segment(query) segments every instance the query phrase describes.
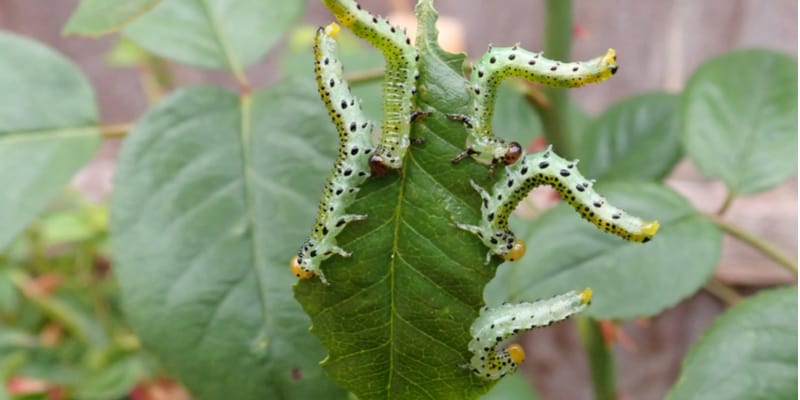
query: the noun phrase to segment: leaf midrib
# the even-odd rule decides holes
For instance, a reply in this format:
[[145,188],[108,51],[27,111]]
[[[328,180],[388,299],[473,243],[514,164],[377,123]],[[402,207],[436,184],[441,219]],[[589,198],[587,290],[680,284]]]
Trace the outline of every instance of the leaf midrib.
[[30,142],[40,140],[45,140],[99,136],[100,134],[98,125],[82,125],[80,126],[68,127],[48,128],[25,130],[19,130],[4,132],[0,132],[0,145],[19,142]]
[[266,288],[264,284],[266,280],[265,272],[262,267],[266,265],[266,258],[261,250],[255,227],[253,191],[254,170],[250,167],[251,163],[250,155],[251,117],[252,96],[248,93],[244,93],[239,96],[240,116],[239,134],[241,150],[243,189],[244,194],[246,223],[250,238],[250,251],[252,259],[252,266],[256,275],[258,289],[259,303],[262,313],[263,323],[266,327],[270,316],[269,305],[266,296]]

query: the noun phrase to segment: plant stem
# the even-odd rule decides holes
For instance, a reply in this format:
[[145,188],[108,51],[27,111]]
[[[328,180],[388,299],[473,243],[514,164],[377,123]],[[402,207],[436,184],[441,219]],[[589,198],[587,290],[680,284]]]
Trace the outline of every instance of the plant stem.
[[706,215],[710,220],[725,232],[756,249],[767,257],[771,259],[791,272],[794,276],[798,276],[798,265],[796,260],[771,243],[761,238],[754,234],[747,231],[740,227],[723,220],[719,216],[713,215]]
[[[572,0],[547,0],[546,6],[544,55],[555,60],[569,60],[571,51],[572,31]],[[570,135],[574,132],[569,132],[568,116],[569,110],[569,98],[566,89],[550,88],[543,89],[549,100],[551,107],[542,110],[542,121],[545,135],[549,143],[553,145],[557,153],[563,157],[569,158],[574,156],[572,145],[573,140]]]
[[345,80],[351,85],[356,85],[361,83],[365,83],[376,80],[382,79],[384,75],[384,68],[380,67],[376,68],[370,69],[348,73],[344,75]]
[[600,400],[616,400],[615,380],[616,381],[613,355],[606,345],[599,322],[587,317],[577,317],[576,322],[580,336],[589,360],[590,368],[595,395],[595,399]]
[[719,209],[716,213],[717,216],[723,216],[727,211],[731,205],[733,200],[735,196],[732,192],[728,192],[725,199],[723,203]]
[[123,123],[119,124],[102,125],[98,127],[103,138],[117,138],[126,136],[128,132],[133,128],[133,123]]
[[742,298],[737,291],[717,279],[712,276],[705,285],[706,290],[729,306],[733,306],[740,302]]

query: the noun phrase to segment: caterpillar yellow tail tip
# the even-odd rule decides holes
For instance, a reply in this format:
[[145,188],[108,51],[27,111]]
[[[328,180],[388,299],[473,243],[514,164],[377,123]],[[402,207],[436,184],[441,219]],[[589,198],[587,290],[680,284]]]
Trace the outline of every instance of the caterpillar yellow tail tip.
[[618,68],[616,55],[616,51],[611,47],[603,57],[601,61],[602,64],[608,66],[611,73],[613,75],[617,72]]
[[657,221],[652,221],[644,224],[642,228],[642,232],[645,236],[652,237],[655,235],[658,230],[660,226],[659,222]]
[[325,27],[325,33],[330,36],[334,38],[337,37],[338,34],[340,30],[340,26],[338,24],[334,22],[335,23],[331,23]]
[[592,290],[590,288],[586,288],[579,292],[580,299],[583,304],[588,304],[591,302],[593,294]]

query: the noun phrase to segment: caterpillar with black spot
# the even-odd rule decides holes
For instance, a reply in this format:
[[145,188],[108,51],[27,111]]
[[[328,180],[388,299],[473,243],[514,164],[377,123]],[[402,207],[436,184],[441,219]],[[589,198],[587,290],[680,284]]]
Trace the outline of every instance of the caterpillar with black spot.
[[391,170],[397,170],[402,167],[405,154],[411,142],[410,135],[410,125],[414,117],[421,114],[413,112],[413,98],[416,93],[416,82],[419,77],[417,65],[419,57],[410,40],[403,30],[390,24],[386,19],[374,16],[352,0],[323,0],[324,4],[341,24],[349,28],[358,36],[364,39],[383,53],[385,60],[385,77],[383,83],[383,113],[380,142],[369,162],[373,174],[384,175]]
[[576,168],[577,161],[568,161],[555,154],[551,146],[546,150],[535,154],[523,155],[519,163],[505,167],[506,175],[495,184],[490,193],[471,180],[471,184],[480,195],[482,200],[481,211],[482,215],[480,225],[471,225],[456,223],[456,227],[476,234],[489,249],[486,256],[486,264],[490,262],[492,255],[498,255],[509,261],[516,261],[525,254],[525,243],[517,238],[508,228],[509,216],[524,197],[535,187],[542,185],[550,185],[587,220],[602,230],[616,235],[626,240],[637,242],[646,242],[652,239],[659,227],[658,221],[645,221],[629,214],[610,204],[592,189],[593,182],[584,178]]
[[584,62],[561,62],[548,59],[540,53],[534,53],[516,46],[505,48],[491,48],[473,65],[470,82],[473,93],[472,116],[457,114],[448,114],[451,119],[462,121],[468,129],[468,138],[467,149],[456,156],[451,162],[456,163],[470,155],[478,162],[489,165],[492,169],[499,163],[510,165],[517,161],[522,154],[522,146],[517,142],[507,142],[503,139],[493,135],[491,125],[497,91],[500,83],[507,78],[516,77],[554,87],[573,88],[606,80],[616,73],[618,69],[615,50],[610,49],[603,56]]
[[347,257],[352,254],[337,246],[336,237],[349,222],[366,219],[367,215],[353,214],[345,214],[347,206],[352,203],[361,184],[369,177],[368,158],[372,152],[371,133],[373,125],[362,112],[360,101],[351,94],[348,84],[342,77],[342,66],[336,55],[336,43],[334,37],[338,34],[339,26],[334,23],[317,30],[314,43],[315,71],[318,91],[339,134],[340,144],[338,157],[324,187],[314,227],[309,238],[290,262],[292,273],[302,279],[310,279],[318,275],[323,283],[328,284],[320,268],[320,263],[334,254]]
[[539,327],[544,327],[565,319],[572,315],[584,310],[589,306],[592,296],[592,292],[589,288],[579,291],[572,291],[547,299],[537,301],[512,304],[507,303],[497,307],[484,307],[469,329],[472,339],[467,348],[473,353],[469,366],[475,374],[485,379],[494,380],[501,378],[515,371],[524,360],[525,356],[523,348],[517,344],[513,344],[502,350],[497,350],[500,344],[512,336]]

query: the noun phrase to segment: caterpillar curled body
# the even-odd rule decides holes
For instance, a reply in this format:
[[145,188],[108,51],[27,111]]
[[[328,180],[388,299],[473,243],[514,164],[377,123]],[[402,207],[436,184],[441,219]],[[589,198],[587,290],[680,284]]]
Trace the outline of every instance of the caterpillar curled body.
[[540,300],[535,302],[507,303],[497,307],[484,307],[481,311],[478,318],[471,324],[470,332],[472,339],[467,347],[473,354],[470,361],[470,367],[475,374],[486,379],[495,380],[515,371],[524,360],[525,354],[521,346],[513,344],[503,350],[498,350],[498,346],[504,341],[517,334],[539,327],[544,327],[565,319],[572,315],[582,311],[589,306],[592,296],[592,292],[589,288],[579,291],[571,291],[548,299]]
[[349,28],[358,36],[364,39],[383,53],[385,60],[385,77],[383,83],[383,115],[380,142],[370,160],[370,166],[375,174],[382,175],[402,167],[403,160],[410,142],[410,127],[413,106],[412,101],[416,91],[416,82],[419,76],[417,65],[418,61],[418,53],[403,30],[390,24],[386,19],[374,16],[352,0],[323,0],[324,4],[341,24]]
[[320,263],[334,254],[348,257],[350,253],[337,246],[336,237],[349,222],[366,219],[366,215],[345,214],[346,209],[355,198],[359,185],[365,181],[370,174],[367,162],[372,151],[371,134],[373,125],[362,112],[360,101],[351,94],[348,84],[342,77],[342,66],[336,55],[336,43],[334,38],[339,30],[339,26],[334,23],[324,28],[319,28],[316,34],[314,46],[316,80],[319,93],[329,112],[330,116],[336,127],[340,138],[339,154],[325,184],[314,227],[309,238],[302,246],[290,263],[293,274],[302,279],[310,279],[318,275],[323,283],[328,283],[320,268]]
[[615,74],[617,70],[616,53],[610,48],[605,55],[585,62],[561,62],[548,59],[540,53],[534,53],[516,46],[501,48],[491,48],[473,66],[471,77],[471,86],[473,93],[472,117],[451,113],[450,118],[463,121],[468,128],[469,138],[467,149],[452,160],[456,162],[470,155],[478,161],[485,164],[494,165],[501,162],[507,165],[514,163],[521,155],[521,146],[516,142],[508,142],[493,135],[491,124],[497,92],[500,83],[507,78],[516,77],[554,87],[572,88],[603,81]]
[[481,211],[482,217],[479,225],[471,225],[456,223],[457,227],[471,232],[477,235],[489,249],[486,256],[487,265],[493,255],[499,255],[510,261],[518,260],[524,253],[524,245],[508,228],[509,216],[524,197],[535,187],[542,185],[550,185],[587,220],[602,230],[615,234],[624,239],[636,242],[646,242],[652,239],[659,227],[658,221],[644,221],[637,217],[630,215],[610,204],[592,189],[593,182],[584,178],[576,168],[577,161],[568,161],[555,154],[550,147],[546,150],[535,154],[524,155],[518,163],[505,168],[506,175],[495,184],[490,193],[472,181],[472,185],[480,194],[482,201]]

